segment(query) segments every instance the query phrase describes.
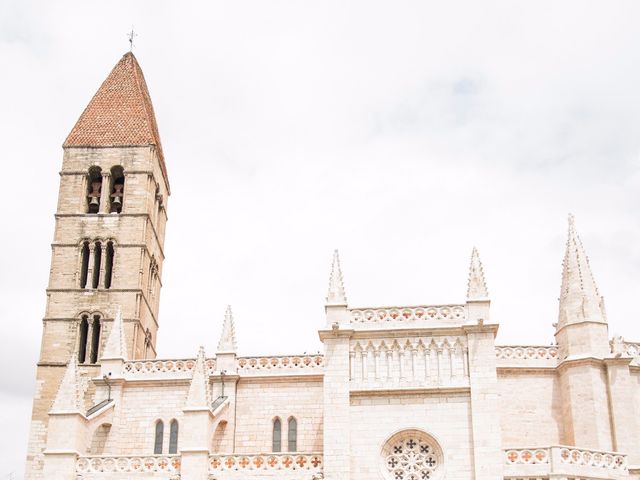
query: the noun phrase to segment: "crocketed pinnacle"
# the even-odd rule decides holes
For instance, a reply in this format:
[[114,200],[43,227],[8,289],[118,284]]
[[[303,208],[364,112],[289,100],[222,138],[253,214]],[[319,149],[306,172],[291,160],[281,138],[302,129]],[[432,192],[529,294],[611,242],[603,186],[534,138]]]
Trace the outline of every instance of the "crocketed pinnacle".
[[223,326],[220,339],[218,345],[217,352],[234,352],[237,350],[237,346],[234,323],[232,311],[230,305],[226,308],[225,316]]
[[50,412],[51,413],[84,413],[83,388],[83,382],[78,368],[76,355],[74,354],[69,361]]
[[116,65],[104,81],[83,112],[63,144],[64,147],[107,147],[130,146],[155,146],[164,175],[167,176],[159,133],[153,107],[143,73],[133,53],[127,52]]
[[209,390],[209,384],[207,371],[205,363],[205,354],[204,347],[200,347],[194,368],[191,382],[185,403],[185,408],[210,408],[211,402],[211,398]]
[[127,351],[124,324],[120,307],[118,307],[116,315],[113,322],[111,331],[108,338],[101,359],[120,359],[127,360]]
[[331,271],[330,275],[328,293],[326,299],[326,305],[331,306],[340,306],[347,305],[347,300],[343,282],[343,277],[340,265],[339,254],[337,248],[334,252]]
[[489,296],[482,265],[479,255],[478,250],[474,247],[472,251],[469,274],[467,296],[467,300],[486,300]]
[[563,264],[563,270],[560,297],[558,329],[568,324],[585,321],[606,322],[602,301],[589,264],[589,260],[576,229],[574,216],[570,214],[568,221],[568,236]]

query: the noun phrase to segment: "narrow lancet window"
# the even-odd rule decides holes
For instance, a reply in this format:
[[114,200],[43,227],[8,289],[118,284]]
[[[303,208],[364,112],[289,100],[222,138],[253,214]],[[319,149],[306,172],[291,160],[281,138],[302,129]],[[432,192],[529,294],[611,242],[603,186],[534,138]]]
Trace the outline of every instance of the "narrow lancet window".
[[100,202],[102,186],[102,175],[100,167],[93,167],[89,169],[87,196],[87,213],[98,213],[100,206]]
[[88,316],[84,315],[81,320],[79,324],[79,333],[78,356],[78,363],[84,363],[86,359],[86,353],[88,330]]
[[178,423],[175,419],[170,422],[170,431],[169,450],[169,454],[177,454],[178,436]]
[[154,454],[162,454],[163,445],[164,427],[162,420],[158,420],[155,426]]
[[94,316],[92,327],[91,350],[90,363],[94,364],[97,362],[99,350],[100,343],[101,323],[99,316]]
[[100,271],[102,252],[102,246],[100,242],[96,242],[94,246],[94,260],[92,280],[92,288],[98,288],[99,285]]
[[87,284],[88,276],[89,259],[90,253],[89,246],[89,242],[85,241],[83,244],[81,251],[81,261],[80,284],[80,288],[85,288]]
[[104,288],[108,290],[111,286],[114,256],[114,249],[113,242],[109,241],[107,244],[106,250],[105,267],[105,271]]
[[125,179],[122,166],[116,166],[111,169],[111,176],[112,182],[110,194],[110,213],[121,213],[122,209],[124,193],[124,185]]
[[293,452],[297,451],[297,422],[295,418],[291,417],[288,421],[288,451]]
[[281,452],[281,420],[276,417],[273,422],[273,427],[272,448],[272,452]]

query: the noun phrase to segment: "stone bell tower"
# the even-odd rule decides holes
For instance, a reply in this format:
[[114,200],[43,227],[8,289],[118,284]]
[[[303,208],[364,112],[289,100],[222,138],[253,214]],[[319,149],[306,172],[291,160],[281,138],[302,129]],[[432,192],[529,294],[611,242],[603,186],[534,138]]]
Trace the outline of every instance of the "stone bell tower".
[[34,401],[26,470],[28,479],[42,478],[42,457],[47,435],[47,418],[67,364],[74,357],[80,376],[93,377],[99,374],[100,357],[117,312],[121,309],[125,333],[127,354],[130,359],[155,358],[164,245],[167,199],[170,193],[168,178],[154,111],[142,71],[134,55],[130,51],[121,58],[91,100],[65,141],[52,249],[52,256]]

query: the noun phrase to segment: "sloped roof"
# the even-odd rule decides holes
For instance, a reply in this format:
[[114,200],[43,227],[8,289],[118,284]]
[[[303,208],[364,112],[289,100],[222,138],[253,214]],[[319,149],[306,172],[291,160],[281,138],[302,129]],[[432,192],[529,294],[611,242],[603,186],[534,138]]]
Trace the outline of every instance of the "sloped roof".
[[102,84],[81,115],[65,141],[62,147],[106,147],[155,145],[163,173],[168,180],[161,143],[153,107],[143,73],[133,53],[127,52],[116,65]]

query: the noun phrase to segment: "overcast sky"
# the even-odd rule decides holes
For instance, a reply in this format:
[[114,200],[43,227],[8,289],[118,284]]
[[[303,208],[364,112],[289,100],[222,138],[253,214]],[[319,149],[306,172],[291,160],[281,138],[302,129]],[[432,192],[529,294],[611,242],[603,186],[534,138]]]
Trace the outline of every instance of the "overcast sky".
[[49,266],[63,140],[104,78],[128,47],[126,32],[134,25],[138,35],[134,51],[144,71],[156,111],[172,189],[169,204],[158,347],[160,357],[193,357],[202,343],[210,356],[214,353],[226,304],[233,305],[240,354],[291,353],[322,350],[316,331],[321,326],[332,249],[340,249],[349,304],[356,306],[435,304],[464,301],[470,252],[475,244],[480,251],[492,300],[492,319],[500,324],[498,343],[550,344],[553,338],[568,213],[572,211],[609,313],[610,331],[640,341],[640,209],[640,4],[636,1],[355,1],[247,0],[220,2],[44,2],[0,0],[0,128],[2,167],[0,260],[1,324],[0,428],[13,434],[0,436],[0,479],[23,468]]

